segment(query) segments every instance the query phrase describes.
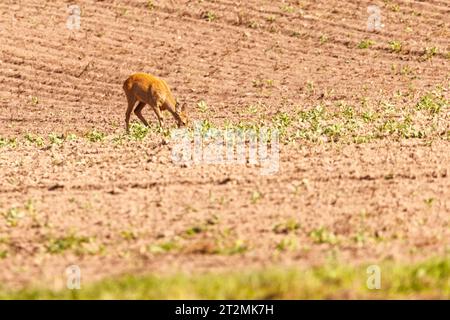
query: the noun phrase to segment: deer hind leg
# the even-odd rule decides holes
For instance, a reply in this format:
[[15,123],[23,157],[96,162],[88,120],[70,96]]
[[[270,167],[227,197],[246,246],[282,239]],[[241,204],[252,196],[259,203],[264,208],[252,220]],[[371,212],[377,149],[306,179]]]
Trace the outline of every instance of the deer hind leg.
[[136,107],[134,111],[134,112],[139,119],[141,120],[144,125],[148,127],[149,125],[145,118],[141,115],[143,114],[141,113],[146,104],[144,102],[140,102]]
[[127,94],[128,107],[126,111],[126,116],[125,120],[126,124],[126,131],[128,134],[129,130],[129,124],[131,113],[133,110],[134,106],[136,102],[136,98]]

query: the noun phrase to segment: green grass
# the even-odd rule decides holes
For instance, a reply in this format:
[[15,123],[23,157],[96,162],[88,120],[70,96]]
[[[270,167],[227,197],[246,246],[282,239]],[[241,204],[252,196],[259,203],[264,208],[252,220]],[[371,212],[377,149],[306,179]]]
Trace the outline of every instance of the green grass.
[[353,267],[330,264],[325,266],[303,269],[275,267],[263,270],[255,271],[246,270],[227,272],[190,275],[183,273],[172,275],[159,276],[155,275],[139,276],[125,276],[118,278],[104,280],[93,284],[81,285],[81,289],[72,291],[65,289],[58,291],[54,291],[47,289],[27,288],[16,291],[10,291],[0,288],[0,299],[285,299],[364,298],[374,299],[391,298],[435,298],[448,299],[450,295],[450,257],[431,259],[420,263],[399,265],[392,262],[385,262],[380,264],[381,272],[381,288],[377,290],[368,290],[366,284],[368,277],[367,268],[370,264]]

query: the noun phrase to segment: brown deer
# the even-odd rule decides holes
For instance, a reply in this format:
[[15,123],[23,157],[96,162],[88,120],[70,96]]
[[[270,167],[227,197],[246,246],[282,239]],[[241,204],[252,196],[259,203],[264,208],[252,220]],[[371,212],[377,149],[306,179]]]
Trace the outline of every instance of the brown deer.
[[[132,110],[146,127],[148,123],[142,115],[142,111],[146,104],[150,105],[157,116],[160,126],[164,127],[164,121],[162,115],[162,111],[166,110],[169,111],[177,122],[178,127],[184,126],[188,124],[188,118],[185,112],[185,104],[180,107],[178,102],[174,98],[166,82],[158,77],[149,74],[141,73],[135,73],[129,77],[124,83],[123,88],[127,98],[128,106],[126,113],[126,131],[129,132],[129,123]],[[135,108],[134,107],[137,101],[139,102]]]

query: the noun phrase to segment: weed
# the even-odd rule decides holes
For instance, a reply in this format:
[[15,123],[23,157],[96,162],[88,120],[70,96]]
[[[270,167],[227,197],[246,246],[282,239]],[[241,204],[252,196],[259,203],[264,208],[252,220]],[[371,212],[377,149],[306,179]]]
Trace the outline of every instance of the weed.
[[130,241],[137,240],[138,238],[137,234],[133,231],[129,230],[125,230],[121,232],[120,231],[120,236],[124,239],[128,241]]
[[103,141],[105,138],[105,133],[98,131],[95,129],[93,130],[88,132],[85,136],[90,142],[96,142]]
[[203,100],[202,100],[197,103],[197,108],[198,108],[200,112],[204,113],[208,112],[209,109],[207,103]]
[[281,8],[281,10],[287,13],[293,13],[295,9],[293,6],[285,5],[284,4]]
[[157,244],[153,244],[148,246],[148,250],[150,253],[157,254],[165,253],[179,249],[180,249],[180,245],[175,241],[168,241],[166,242],[165,242]]
[[274,232],[278,234],[284,234],[288,233],[293,232],[300,228],[300,225],[296,219],[291,218],[285,222],[276,224],[273,229]]
[[297,238],[293,236],[283,238],[277,245],[276,248],[279,251],[293,251],[297,249],[298,249],[299,245],[298,240]]
[[421,97],[420,101],[417,103],[416,108],[418,110],[426,110],[430,113],[432,114],[436,114],[440,112],[442,108],[443,108],[449,105],[449,101],[446,100],[443,96],[439,96],[438,94],[434,92],[435,93],[428,93]]
[[131,126],[131,135],[133,138],[133,139],[141,141],[142,140],[148,135],[149,131],[149,127],[146,126],[140,123],[133,123]]
[[78,236],[74,234],[70,234],[72,235],[55,238],[50,238],[46,246],[48,252],[52,254],[59,254],[64,252],[68,250],[74,250],[78,254],[83,253],[83,249],[84,245],[89,243],[93,240],[91,238],[82,236]]
[[397,53],[401,52],[402,48],[402,44],[401,42],[397,40],[394,40],[389,42],[389,45],[391,52]]
[[326,243],[331,244],[333,245],[338,243],[338,240],[335,234],[324,227],[320,227],[320,228],[314,230],[310,232],[310,236],[314,242],[319,244]]
[[422,61],[431,60],[438,52],[438,48],[436,47],[426,47],[422,56],[421,55],[421,59]]
[[32,95],[31,100],[32,105],[37,106],[39,104],[39,100],[38,97],[34,96],[33,97]]
[[44,146],[45,143],[43,138],[39,136],[37,136],[30,134],[26,134],[24,139],[30,143],[34,144],[38,147],[40,147]]
[[251,197],[251,202],[252,204],[256,204],[262,197],[262,194],[258,191],[256,190],[252,192]]
[[327,41],[328,43],[329,37],[326,35],[322,34],[319,39],[320,44],[322,45],[326,43]]
[[18,225],[19,221],[25,217],[25,212],[22,211],[17,208],[11,208],[4,212],[3,211],[2,215],[6,221],[6,224],[10,227],[15,227]]
[[49,139],[51,144],[54,145],[62,145],[64,141],[64,136],[60,134],[52,133],[51,132],[48,136]]
[[211,22],[217,19],[217,17],[215,13],[210,11],[206,11],[201,14],[201,18],[209,22]]
[[369,39],[364,39],[366,40],[362,40],[358,45],[358,48],[361,49],[365,49],[369,48],[375,44],[375,42],[374,41]]
[[186,230],[185,234],[189,236],[192,236],[200,233],[204,231],[204,228],[200,226],[194,226]]

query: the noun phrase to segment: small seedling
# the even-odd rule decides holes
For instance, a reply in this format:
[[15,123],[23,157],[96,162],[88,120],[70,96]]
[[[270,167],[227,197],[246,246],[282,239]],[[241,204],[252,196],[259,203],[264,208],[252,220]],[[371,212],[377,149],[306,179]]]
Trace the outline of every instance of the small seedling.
[[39,104],[39,100],[38,97],[34,96],[32,96],[31,99],[31,103],[35,106],[37,106]]
[[327,35],[321,35],[319,39],[320,44],[324,44],[324,43],[328,42],[329,39]]
[[390,50],[393,52],[397,53],[401,52],[402,48],[402,45],[400,41],[394,40],[389,42]]
[[208,112],[209,109],[207,103],[203,100],[201,100],[201,101],[197,103],[197,108],[198,108],[200,112],[204,113]]
[[105,134],[94,129],[86,134],[86,138],[91,142],[96,142],[103,141],[105,137]]
[[256,190],[252,192],[251,199],[252,204],[256,204],[262,197],[262,194],[258,191]]
[[294,232],[296,230],[300,228],[300,225],[297,220],[293,219],[290,219],[283,223],[280,223],[274,226],[273,231],[278,234]]
[[437,47],[426,47],[422,56],[421,55],[421,59],[422,61],[431,60],[438,52],[438,51]]
[[362,40],[358,45],[358,48],[361,49],[365,49],[369,48],[375,44],[375,42],[374,41],[369,39],[364,39],[366,40]]
[[210,11],[205,11],[207,12],[202,13],[201,17],[205,20],[209,22],[211,22],[217,19],[217,17],[215,13]]
[[338,242],[336,235],[332,232],[323,227],[321,227],[321,228],[313,230],[310,234],[310,236],[314,242],[319,244],[326,243],[334,245]]
[[48,137],[50,141],[51,144],[60,145],[64,142],[64,136],[60,134],[52,133],[50,133]]

